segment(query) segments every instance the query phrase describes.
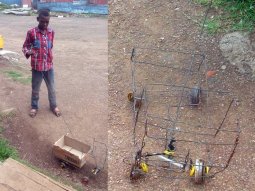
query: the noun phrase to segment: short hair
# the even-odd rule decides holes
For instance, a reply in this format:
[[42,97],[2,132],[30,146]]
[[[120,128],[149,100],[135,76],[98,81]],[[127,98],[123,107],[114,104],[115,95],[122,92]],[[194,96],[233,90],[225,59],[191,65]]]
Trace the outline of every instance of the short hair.
[[38,16],[41,17],[43,16],[46,17],[50,16],[50,10],[48,9],[42,9],[38,11]]

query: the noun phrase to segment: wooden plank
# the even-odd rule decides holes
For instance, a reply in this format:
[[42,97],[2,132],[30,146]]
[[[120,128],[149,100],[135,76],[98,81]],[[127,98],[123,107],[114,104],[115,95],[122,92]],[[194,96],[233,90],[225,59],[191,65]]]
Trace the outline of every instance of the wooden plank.
[[9,158],[2,164],[0,164],[0,189],[1,191],[5,189],[9,191],[17,190],[28,191],[34,190],[39,191],[43,191],[47,190],[52,191],[76,191],[70,187],[64,185],[34,170],[20,163],[19,162]]

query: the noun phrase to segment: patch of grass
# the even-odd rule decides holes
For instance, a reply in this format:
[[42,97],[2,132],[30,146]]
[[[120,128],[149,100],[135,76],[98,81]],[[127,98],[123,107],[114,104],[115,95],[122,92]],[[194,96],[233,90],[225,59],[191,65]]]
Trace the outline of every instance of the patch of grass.
[[31,83],[31,77],[29,76],[25,76],[21,73],[17,71],[12,70],[10,71],[5,71],[4,73],[13,80],[19,82],[23,84],[27,84]]
[[7,140],[2,137],[1,138],[1,133],[2,133],[4,128],[3,127],[3,119],[4,117],[1,113],[0,115],[0,161],[4,161],[6,159],[10,157],[16,159],[18,158],[18,153],[16,149],[9,144]]
[[[222,32],[223,31],[246,31],[250,32],[254,30],[255,26],[255,1],[253,0],[213,0],[212,2],[212,6],[216,11],[218,15],[218,20],[212,19],[209,18],[206,22],[206,23],[210,23],[204,27],[210,32],[218,32],[220,28]],[[211,0],[194,0],[195,2],[200,4],[206,6],[210,4]]]
[[209,3],[209,1],[207,0],[194,0],[194,2],[202,5],[208,5]]
[[214,34],[219,30],[221,25],[220,26],[220,21],[217,19],[212,19],[208,20],[208,19],[206,20],[204,25],[206,29],[209,34]]
[[0,4],[0,10],[9,9],[11,8],[11,6],[1,3]]
[[10,157],[16,159],[18,158],[18,154],[16,149],[11,146],[10,145],[6,139],[0,137],[0,161],[3,161]]

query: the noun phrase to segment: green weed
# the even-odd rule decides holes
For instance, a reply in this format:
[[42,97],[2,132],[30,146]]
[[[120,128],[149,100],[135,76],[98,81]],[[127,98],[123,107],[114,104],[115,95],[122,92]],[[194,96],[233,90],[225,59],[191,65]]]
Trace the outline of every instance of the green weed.
[[19,82],[23,84],[27,84],[31,83],[31,77],[29,76],[25,76],[21,73],[16,71],[11,70],[13,71],[5,71],[4,73],[13,80]]
[[210,34],[214,34],[219,30],[221,25],[220,26],[220,21],[217,19],[208,19],[207,21],[206,19],[204,26],[208,33]]
[[[7,140],[1,137],[1,134],[0,135],[0,161],[4,161],[6,159],[10,157],[15,158],[15,159],[19,157],[18,156],[17,150],[10,145]],[[4,116],[0,113],[0,134],[1,132],[2,133],[4,129],[3,126],[3,120]]]
[[[216,9],[218,19],[208,19],[207,21],[207,25],[205,25],[205,27],[209,33],[215,33],[219,31],[219,29],[227,31],[248,31],[250,32],[254,30],[255,24],[255,1],[253,0],[213,0],[212,3],[212,8]],[[194,0],[195,2],[205,6],[210,4],[211,0]]]
[[11,6],[1,3],[0,4],[0,10],[9,9],[11,8]]
[[16,149],[9,145],[9,143],[5,139],[0,137],[0,161],[4,161],[6,159],[10,157],[15,159],[18,158],[18,154]]

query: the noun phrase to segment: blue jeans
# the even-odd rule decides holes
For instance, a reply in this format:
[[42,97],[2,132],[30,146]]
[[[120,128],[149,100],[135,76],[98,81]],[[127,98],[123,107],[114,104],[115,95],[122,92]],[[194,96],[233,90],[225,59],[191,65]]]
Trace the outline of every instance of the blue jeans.
[[43,79],[44,79],[45,82],[48,90],[48,98],[50,106],[50,109],[55,109],[57,105],[56,103],[56,99],[54,83],[54,71],[55,70],[51,69],[47,71],[40,71],[32,70],[32,88],[31,105],[32,109],[38,109],[39,93],[41,84]]

